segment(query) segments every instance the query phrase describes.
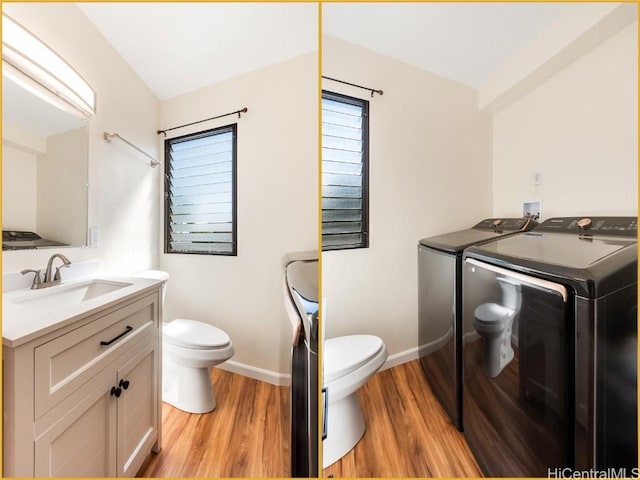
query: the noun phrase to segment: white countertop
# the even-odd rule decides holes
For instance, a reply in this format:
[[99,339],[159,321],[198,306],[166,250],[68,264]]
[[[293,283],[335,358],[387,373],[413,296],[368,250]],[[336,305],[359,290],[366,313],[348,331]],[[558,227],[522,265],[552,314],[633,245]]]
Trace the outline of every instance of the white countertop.
[[[162,283],[161,280],[129,276],[94,275],[66,281],[62,284],[37,290],[32,290],[25,288],[3,293],[2,306],[2,325],[3,345],[7,347],[16,347],[50,332],[80,320],[88,315],[101,311],[138,294],[155,289]],[[18,303],[22,300],[34,298],[39,298],[73,288],[93,280],[102,280],[108,282],[117,282],[130,284],[111,292],[77,303],[56,306],[52,308]]]

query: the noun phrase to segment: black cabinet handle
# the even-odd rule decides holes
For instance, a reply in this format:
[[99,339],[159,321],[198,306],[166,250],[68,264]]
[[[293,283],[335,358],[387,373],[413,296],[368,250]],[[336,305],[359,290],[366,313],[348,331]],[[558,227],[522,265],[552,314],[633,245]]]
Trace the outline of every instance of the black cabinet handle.
[[107,346],[111,344],[119,339],[133,330],[133,327],[129,326],[126,326],[125,331],[119,335],[108,341],[101,341],[100,344],[102,346]]
[[121,395],[122,391],[122,389],[114,386],[111,389],[110,393],[111,395],[116,397],[117,398]]
[[127,380],[121,379],[119,383],[119,387],[122,387],[122,389],[127,390],[129,386],[130,382]]

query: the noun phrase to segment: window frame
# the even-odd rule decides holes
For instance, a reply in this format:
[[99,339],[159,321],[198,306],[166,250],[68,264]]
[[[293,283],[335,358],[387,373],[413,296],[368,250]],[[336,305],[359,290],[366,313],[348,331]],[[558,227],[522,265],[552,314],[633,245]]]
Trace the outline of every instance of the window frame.
[[[357,106],[362,108],[362,129],[363,133],[362,144],[362,220],[361,218],[362,227],[361,231],[362,237],[362,242],[356,244],[334,245],[326,246],[322,243],[322,251],[350,250],[352,249],[369,248],[369,232],[370,228],[369,209],[369,183],[370,169],[369,154],[370,132],[369,101],[364,99],[322,89],[321,100],[327,99],[333,101]],[[324,159],[321,153],[321,176],[325,173],[322,167]],[[322,213],[325,211],[321,204],[321,228],[323,231]],[[321,203],[324,198],[321,190]],[[320,237],[324,236],[324,232],[322,232]],[[321,151],[322,153],[322,141],[321,143]]]
[[[165,153],[164,172],[164,254],[170,254],[204,255],[225,256],[238,256],[237,229],[238,231],[237,219],[237,123],[227,125],[170,138],[165,139],[164,149]],[[232,173],[231,177],[232,189],[231,193],[232,209],[232,248],[230,252],[214,251],[210,252],[198,251],[179,251],[171,249],[170,236],[170,202],[171,194],[169,173],[171,161],[170,150],[172,143],[180,141],[194,140],[200,138],[209,137],[228,132],[232,132]]]

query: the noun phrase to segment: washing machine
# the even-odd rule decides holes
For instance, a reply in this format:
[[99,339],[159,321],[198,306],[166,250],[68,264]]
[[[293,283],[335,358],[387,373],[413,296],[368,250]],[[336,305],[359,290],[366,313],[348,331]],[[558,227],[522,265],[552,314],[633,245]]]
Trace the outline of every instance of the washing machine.
[[564,217],[547,219],[533,231],[468,248],[463,255],[463,388],[464,434],[469,446],[485,475],[495,477],[557,477],[564,468],[587,470],[637,476],[637,217]]
[[318,359],[319,326],[318,317],[319,312],[318,297],[318,256],[316,251],[287,253],[283,258],[283,285],[284,303],[292,328],[290,410],[290,427],[291,477],[304,477],[317,478],[319,473],[318,438],[319,434],[318,421],[319,396]]
[[420,240],[418,244],[418,301],[419,323],[418,327],[420,363],[426,378],[435,396],[443,407],[453,424],[462,432],[461,359],[461,339],[459,335],[461,322],[462,300],[461,290],[462,280],[462,254],[464,249],[470,246],[494,240],[517,233],[532,230],[538,223],[529,218],[489,218],[482,221],[470,228]]

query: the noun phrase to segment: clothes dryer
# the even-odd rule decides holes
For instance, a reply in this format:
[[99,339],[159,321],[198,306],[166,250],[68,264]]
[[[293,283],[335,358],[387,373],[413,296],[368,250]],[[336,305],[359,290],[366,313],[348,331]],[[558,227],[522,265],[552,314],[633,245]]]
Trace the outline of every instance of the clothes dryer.
[[454,425],[462,432],[462,402],[461,385],[462,381],[461,344],[460,330],[462,306],[462,255],[464,248],[533,229],[538,223],[528,218],[492,218],[483,220],[471,228],[423,239],[418,242],[418,269],[419,351],[421,366],[434,394],[441,404]]
[[637,217],[564,217],[548,219],[531,232],[468,248],[463,255],[463,400],[465,438],[485,475],[497,477],[526,477],[567,475],[563,468],[602,472],[607,477],[615,469],[617,475],[626,468],[625,476],[637,475]]

